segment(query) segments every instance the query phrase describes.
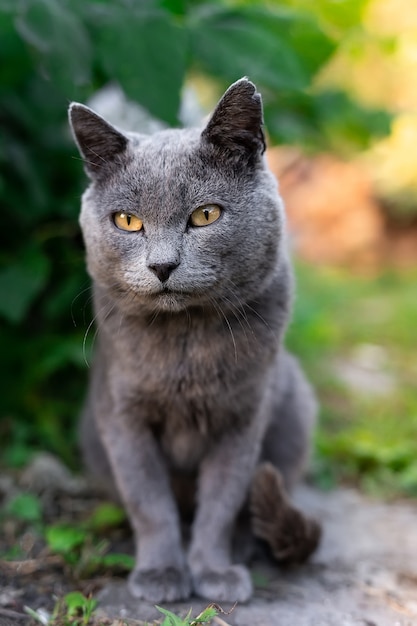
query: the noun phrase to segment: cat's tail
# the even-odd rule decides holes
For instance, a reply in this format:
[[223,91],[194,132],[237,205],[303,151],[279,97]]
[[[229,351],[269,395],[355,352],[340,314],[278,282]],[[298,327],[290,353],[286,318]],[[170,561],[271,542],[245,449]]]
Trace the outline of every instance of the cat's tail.
[[257,469],[251,486],[250,505],[252,529],[255,536],[265,541],[269,546],[275,559],[280,563],[285,564],[300,563],[306,560],[318,546],[321,535],[321,527],[315,520],[307,517],[292,505],[287,495],[281,475],[278,469],[270,463],[263,463]]

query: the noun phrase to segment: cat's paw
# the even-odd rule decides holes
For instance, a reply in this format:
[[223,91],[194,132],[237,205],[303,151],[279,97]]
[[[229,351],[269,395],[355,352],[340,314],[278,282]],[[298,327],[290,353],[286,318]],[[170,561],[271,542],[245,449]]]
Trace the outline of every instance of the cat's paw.
[[161,570],[157,569],[151,569],[143,570],[137,569],[133,571],[129,577],[128,585],[130,593],[135,597],[146,600],[153,603],[168,602],[187,599],[191,593],[191,584],[188,572],[182,570],[174,567],[169,567]]
[[247,602],[250,598],[253,592],[253,586],[249,572],[246,567],[239,565],[234,565],[226,568],[217,570],[211,569],[201,570],[193,576],[193,585],[195,594],[203,598],[213,601]]

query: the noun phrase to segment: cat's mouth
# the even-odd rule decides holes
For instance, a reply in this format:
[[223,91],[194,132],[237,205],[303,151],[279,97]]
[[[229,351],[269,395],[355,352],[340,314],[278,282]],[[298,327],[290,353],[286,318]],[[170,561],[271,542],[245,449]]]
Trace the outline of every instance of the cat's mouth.
[[169,311],[181,311],[188,307],[199,305],[201,300],[201,295],[194,292],[187,292],[183,290],[176,290],[164,285],[159,291],[153,294],[153,300],[155,305],[162,310]]

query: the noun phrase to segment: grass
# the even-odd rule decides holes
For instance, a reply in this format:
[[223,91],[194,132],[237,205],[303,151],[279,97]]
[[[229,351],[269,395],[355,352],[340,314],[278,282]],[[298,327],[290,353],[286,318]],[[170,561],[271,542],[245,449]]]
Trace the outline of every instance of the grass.
[[417,374],[416,343],[413,338],[417,311],[417,298],[416,294],[417,272],[385,272],[375,277],[353,276],[345,270],[297,265],[297,295],[293,321],[288,334],[288,344],[301,359],[317,391],[321,404],[320,422],[316,439],[317,456],[315,470],[317,480],[326,486],[343,479],[358,484],[367,491],[380,496],[404,495],[417,496]]
[[[90,596],[86,597],[81,593],[76,591],[67,594],[61,598],[57,599],[55,606],[51,615],[41,611],[34,611],[29,607],[25,607],[27,613],[32,619],[31,625],[40,624],[44,626],[112,626],[116,625],[121,626],[142,626],[144,622],[136,620],[112,620],[95,615],[95,610],[98,602]],[[164,617],[163,621],[154,622],[150,625],[147,621],[146,626],[202,626],[211,624],[214,617],[219,613],[225,613],[218,604],[211,603],[197,616],[193,617],[191,608],[186,616],[182,617],[162,607],[155,607]]]

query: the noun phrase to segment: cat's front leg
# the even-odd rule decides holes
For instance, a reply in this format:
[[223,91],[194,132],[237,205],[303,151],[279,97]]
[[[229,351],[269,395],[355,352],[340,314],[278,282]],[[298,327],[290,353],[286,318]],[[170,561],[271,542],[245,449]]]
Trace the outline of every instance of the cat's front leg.
[[167,472],[157,444],[152,434],[148,429],[135,424],[135,429],[120,414],[104,421],[100,426],[101,435],[110,460],[113,473],[121,496],[126,507],[136,540],[136,565],[129,578],[129,589],[134,596],[156,603],[166,601],[173,601],[187,598],[191,592],[190,577],[182,548],[178,511],[170,487]]
[[253,588],[249,571],[245,566],[231,564],[231,537],[238,513],[244,502],[258,456],[260,445],[260,434],[256,424],[237,433],[229,434],[215,444],[201,465],[198,490],[198,506],[193,528],[192,539],[189,552],[189,560],[194,590],[197,595],[215,601],[245,602],[251,597]]

